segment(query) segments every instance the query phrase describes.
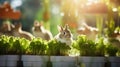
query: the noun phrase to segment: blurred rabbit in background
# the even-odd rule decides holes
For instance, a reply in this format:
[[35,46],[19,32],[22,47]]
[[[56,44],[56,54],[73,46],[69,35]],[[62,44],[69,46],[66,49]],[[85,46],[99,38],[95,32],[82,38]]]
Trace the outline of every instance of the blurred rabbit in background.
[[11,36],[12,34],[11,30],[14,28],[14,27],[15,26],[8,21],[4,21],[6,22],[3,22],[0,28],[0,35],[4,35]]
[[86,35],[87,38],[91,40],[95,40],[98,33],[98,29],[87,25],[86,23],[82,23],[82,24],[77,31],[78,34],[82,35]]
[[34,36],[30,33],[26,31],[23,31],[22,28],[22,24],[20,23],[16,23],[14,29],[13,27],[12,32],[13,36],[18,37],[25,38],[29,40],[33,40],[32,39]]
[[38,21],[36,21],[38,20],[34,21],[34,26],[32,27],[32,31],[33,35],[37,38],[41,38],[45,40],[51,40],[53,38],[52,33],[44,28],[42,24]]

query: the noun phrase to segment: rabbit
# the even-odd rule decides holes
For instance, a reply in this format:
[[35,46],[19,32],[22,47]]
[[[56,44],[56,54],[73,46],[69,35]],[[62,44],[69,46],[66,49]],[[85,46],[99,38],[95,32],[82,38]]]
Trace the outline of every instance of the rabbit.
[[85,35],[89,38],[87,39],[94,40],[95,40],[97,35],[99,31],[98,29],[87,25],[86,23],[83,23],[81,27],[77,30],[77,33],[81,35]]
[[71,45],[73,41],[73,36],[70,30],[69,31],[69,27],[67,23],[64,28],[62,26],[58,26],[59,33],[55,36],[55,38],[58,42],[59,41],[63,43],[66,43],[66,45]]
[[47,41],[52,39],[53,37],[51,32],[45,29],[41,23],[39,21],[35,20],[34,22],[34,26],[32,28],[32,34],[37,38],[42,38],[43,40],[47,40]]
[[25,38],[29,40],[33,40],[31,39],[34,38],[34,36],[30,33],[26,31],[23,31],[22,28],[22,24],[21,23],[17,23],[16,25],[15,23],[15,26],[12,30],[12,32],[13,36],[18,37]]
[[14,27],[14,25],[8,21],[4,22],[3,22],[0,28],[0,35],[3,35],[12,36],[12,32],[11,31]]

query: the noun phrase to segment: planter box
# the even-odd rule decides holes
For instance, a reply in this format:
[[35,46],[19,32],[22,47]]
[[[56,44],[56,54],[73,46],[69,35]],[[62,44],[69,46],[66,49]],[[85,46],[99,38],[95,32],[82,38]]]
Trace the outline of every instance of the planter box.
[[78,58],[80,63],[81,63],[86,67],[104,67],[105,62],[105,58],[103,57],[80,57]]
[[[28,55],[22,55],[23,66],[26,67],[46,67],[46,63],[48,58],[47,56],[42,56]],[[19,55],[1,55],[0,58],[0,67],[16,67],[17,66],[17,62],[19,59]]]
[[0,55],[0,67],[16,67],[17,65],[18,57],[20,56],[16,55]]
[[[50,57],[53,67],[76,67],[77,61],[77,59],[79,63],[81,63],[86,67],[104,67],[105,63],[106,62],[105,57],[89,57],[81,56],[77,58],[76,57],[64,56],[52,56]],[[44,56],[30,55],[22,55],[22,59],[24,67],[46,67],[46,64],[48,60],[48,56]],[[17,55],[0,55],[0,67],[16,67],[17,65],[17,61],[19,60],[19,56]],[[120,67],[120,57],[108,57],[108,59],[111,63],[111,67]],[[80,66],[79,64],[78,66]]]
[[53,67],[75,67],[76,63],[76,61],[75,57],[65,56],[51,56],[51,60],[53,65]]
[[120,67],[120,57],[110,57],[108,58],[111,63],[111,67]]
[[30,55],[22,55],[22,59],[24,67],[46,67],[46,63],[48,60],[48,56],[44,56]]

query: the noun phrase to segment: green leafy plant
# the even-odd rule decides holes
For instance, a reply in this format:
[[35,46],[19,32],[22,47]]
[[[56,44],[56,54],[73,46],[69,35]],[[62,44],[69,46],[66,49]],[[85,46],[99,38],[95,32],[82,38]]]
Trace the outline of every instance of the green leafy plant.
[[76,44],[72,45],[72,46],[80,51],[80,55],[83,56],[94,56],[95,54],[95,49],[96,49],[95,45],[96,47],[95,42],[91,41],[93,40],[89,40],[85,37],[87,36],[82,35],[80,37],[79,35],[76,41]]
[[9,36],[2,35],[1,37],[0,35],[0,53],[3,54],[25,54],[27,50],[26,50],[29,44],[29,41],[26,39],[17,37]]
[[58,55],[64,56],[69,54],[68,51],[70,50],[70,46],[66,45],[65,43],[61,43],[61,42],[54,40],[52,40],[48,42],[48,51],[47,51],[49,55],[59,56]]
[[68,56],[69,54],[69,50],[72,48],[64,43],[58,42],[57,43],[59,44],[60,50],[60,55],[64,56]]
[[30,42],[29,49],[30,54],[37,55],[45,55],[46,50],[47,46],[46,47],[46,42],[39,38],[36,38],[34,39]]
[[106,53],[110,56],[116,56],[116,54],[119,50],[119,48],[115,46],[111,43],[109,43],[111,42],[107,43],[106,48]]
[[48,47],[47,54],[50,55],[58,55],[59,53],[59,49],[58,44],[55,43],[58,41],[54,40],[50,40],[48,43]]
[[30,41],[24,38],[20,38],[22,39],[19,39],[20,45],[20,47],[22,54],[26,54],[28,48],[30,43]]
[[9,50],[10,46],[9,41],[9,37],[4,36],[0,36],[0,55],[7,54]]
[[15,42],[13,43],[11,51],[12,51],[14,55],[14,53],[17,54],[21,53],[21,45],[19,41],[20,40],[15,40]]
[[9,42],[11,45],[11,47],[9,53],[12,54],[25,54],[28,46],[29,45],[29,41],[27,39],[23,38],[11,37],[9,41]]
[[107,27],[105,30],[105,34],[109,37],[110,37],[114,34],[115,26],[114,20],[110,20],[110,21],[106,23]]
[[105,54],[105,49],[106,47],[104,43],[104,38],[102,37],[100,37],[96,43],[96,47],[95,54],[97,56],[104,56]]

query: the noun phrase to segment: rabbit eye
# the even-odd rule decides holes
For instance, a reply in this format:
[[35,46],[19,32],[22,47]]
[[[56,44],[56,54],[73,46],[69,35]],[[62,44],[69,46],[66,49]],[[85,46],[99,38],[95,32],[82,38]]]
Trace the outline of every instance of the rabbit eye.
[[62,33],[65,35],[65,32]]

